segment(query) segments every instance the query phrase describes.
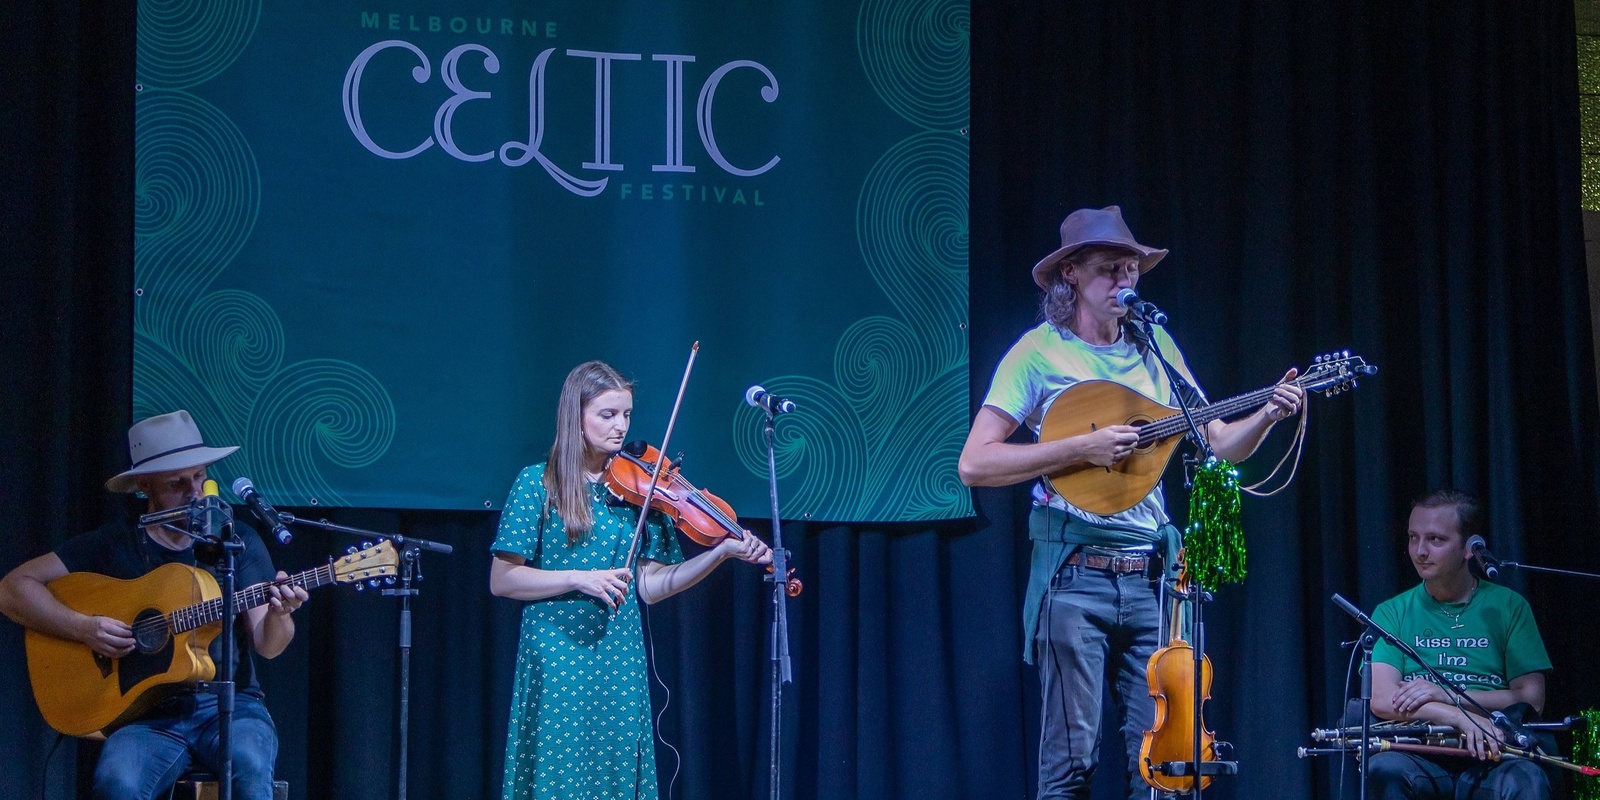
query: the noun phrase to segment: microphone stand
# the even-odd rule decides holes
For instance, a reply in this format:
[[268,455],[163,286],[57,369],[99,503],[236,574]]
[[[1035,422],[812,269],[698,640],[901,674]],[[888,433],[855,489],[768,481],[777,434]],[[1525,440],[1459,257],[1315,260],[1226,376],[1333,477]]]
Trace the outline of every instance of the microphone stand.
[[[1492,560],[1494,566],[1498,568],[1510,568],[1550,574],[1554,574],[1575,577],[1600,580],[1600,574],[1525,564],[1516,561]],[[1485,558],[1486,562],[1492,559]]]
[[788,638],[786,581],[788,554],[782,542],[775,460],[775,411],[767,407],[764,422],[764,433],[767,449],[769,473],[769,494],[771,506],[772,572],[767,578],[772,584],[772,614],[770,626],[769,649],[771,661],[769,759],[769,800],[781,800],[781,774],[782,686],[793,683]]
[[[1191,647],[1193,659],[1193,745],[1192,765],[1179,762],[1151,766],[1180,777],[1186,766],[1192,768],[1194,800],[1201,800],[1203,777],[1207,775],[1237,775],[1238,761],[1204,761],[1202,749],[1204,730],[1202,716],[1202,670],[1206,657],[1204,649],[1203,604],[1213,598],[1196,581],[1185,596],[1176,599],[1192,602],[1193,632]],[[1191,409],[1191,396],[1198,394],[1161,352],[1152,322],[1149,318],[1130,309],[1130,313],[1143,328],[1152,352],[1162,367],[1173,389],[1172,393],[1190,429],[1190,433],[1202,454],[1202,462],[1215,458],[1213,449],[1201,431]],[[1212,756],[1218,755],[1214,744]],[[1167,587],[1164,579],[1163,590]]]
[[[381,589],[381,595],[401,598],[398,639],[400,662],[399,711],[399,748],[397,782],[397,800],[406,800],[408,777],[408,734],[411,648],[412,649],[410,598],[420,595],[420,589],[412,588],[413,576],[419,583],[423,578],[419,555],[424,551],[448,554],[453,551],[453,546],[428,540],[396,534],[378,532],[335,524],[324,519],[315,521],[296,517],[291,514],[279,512],[280,519],[287,524],[299,523],[326,530],[365,539],[378,539],[391,541],[400,551],[402,565],[400,587]],[[392,576],[385,579],[385,584],[393,587],[395,580]],[[355,586],[359,592],[364,586],[358,582]],[[376,578],[371,584],[376,587]]]
[[[231,748],[231,728],[236,695],[235,592],[237,555],[244,550],[244,542],[234,535],[232,509],[211,493],[193,501],[186,507],[140,516],[139,525],[160,524],[170,529],[181,530],[197,543],[217,546],[216,561],[204,559],[215,566],[221,593],[221,629],[219,640],[222,657],[216,665],[216,680],[197,682],[195,692],[215,695],[217,700],[219,759],[217,766],[219,800],[232,800],[233,758]],[[221,530],[211,531],[212,510],[221,514]],[[186,519],[186,528],[180,528],[170,523],[178,519]],[[201,561],[204,555],[197,550],[196,558]]]

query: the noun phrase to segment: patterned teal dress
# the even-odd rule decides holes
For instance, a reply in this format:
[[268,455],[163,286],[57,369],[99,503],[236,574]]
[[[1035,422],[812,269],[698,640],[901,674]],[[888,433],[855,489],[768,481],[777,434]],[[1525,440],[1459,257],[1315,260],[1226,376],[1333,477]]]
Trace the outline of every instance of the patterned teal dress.
[[[646,660],[637,595],[633,583],[614,620],[601,601],[576,591],[524,605],[511,706],[502,795],[504,800],[657,800],[657,782]],[[594,528],[575,546],[568,546],[565,527],[553,506],[545,510],[544,463],[523,469],[509,494],[492,550],[523,557],[527,565],[548,570],[621,568],[637,519],[637,509],[611,500],[601,483],[590,484]],[[653,512],[641,548],[642,558],[674,565],[684,560],[669,519]]]

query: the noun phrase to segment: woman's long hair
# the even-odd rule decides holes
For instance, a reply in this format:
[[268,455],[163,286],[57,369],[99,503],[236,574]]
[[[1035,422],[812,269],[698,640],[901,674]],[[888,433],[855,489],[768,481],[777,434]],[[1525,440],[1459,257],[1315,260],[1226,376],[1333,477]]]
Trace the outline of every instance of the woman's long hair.
[[[1047,287],[1041,300],[1040,317],[1049,323],[1059,331],[1071,330],[1070,324],[1074,321],[1078,297],[1075,289],[1064,277],[1062,267],[1069,264],[1076,270],[1082,269],[1089,256],[1104,251],[1125,251],[1124,248],[1090,245],[1079,249],[1055,264],[1046,274]],[[1142,328],[1125,317],[1121,327],[1124,334],[1142,355],[1149,351],[1149,340]]]
[[585,477],[585,458],[588,446],[583,433],[583,416],[585,407],[595,398],[608,391],[621,390],[632,392],[634,385],[603,361],[588,361],[573,368],[565,379],[558,402],[555,436],[543,478],[547,494],[565,525],[569,545],[576,545],[594,524]]

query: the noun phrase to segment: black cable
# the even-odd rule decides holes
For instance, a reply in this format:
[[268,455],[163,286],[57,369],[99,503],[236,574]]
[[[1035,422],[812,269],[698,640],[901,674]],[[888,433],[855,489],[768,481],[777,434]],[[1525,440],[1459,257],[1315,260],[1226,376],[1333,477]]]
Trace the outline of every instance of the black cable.
[[58,732],[55,739],[46,755],[43,765],[43,770],[40,781],[40,800],[47,800],[47,791],[50,761],[60,744],[67,736]]

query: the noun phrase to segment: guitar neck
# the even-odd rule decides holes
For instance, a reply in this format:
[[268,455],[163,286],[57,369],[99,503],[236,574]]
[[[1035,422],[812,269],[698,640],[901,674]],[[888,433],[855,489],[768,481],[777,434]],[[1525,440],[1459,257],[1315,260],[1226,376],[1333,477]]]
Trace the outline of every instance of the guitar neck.
[[[168,616],[172,632],[182,632],[195,629],[220,620],[224,610],[221,597],[174,610]],[[276,586],[298,586],[310,590],[333,583],[335,579],[332,563],[295,574]],[[234,612],[238,613],[268,603],[267,587],[275,584],[258,584],[235,591],[234,597]]]
[[[1251,412],[1267,404],[1276,389],[1276,385],[1265,387],[1192,410],[1194,421],[1197,426],[1202,426],[1212,421]],[[1140,447],[1172,436],[1189,432],[1189,426],[1181,411],[1153,421],[1139,429]],[[1304,377],[1291,381],[1298,386],[1303,386]]]

